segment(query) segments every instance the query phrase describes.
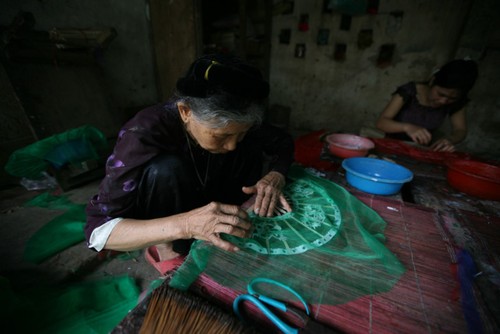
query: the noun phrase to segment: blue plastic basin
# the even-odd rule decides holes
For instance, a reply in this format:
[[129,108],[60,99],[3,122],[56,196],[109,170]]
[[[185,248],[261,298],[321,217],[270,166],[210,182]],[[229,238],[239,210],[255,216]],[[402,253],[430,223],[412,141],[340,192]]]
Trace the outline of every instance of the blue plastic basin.
[[375,158],[359,157],[355,157],[342,160],[342,166],[346,172],[346,181],[352,186],[362,191],[373,194],[380,195],[392,195],[399,192],[404,183],[411,181],[413,178],[413,173],[408,169],[398,164]]

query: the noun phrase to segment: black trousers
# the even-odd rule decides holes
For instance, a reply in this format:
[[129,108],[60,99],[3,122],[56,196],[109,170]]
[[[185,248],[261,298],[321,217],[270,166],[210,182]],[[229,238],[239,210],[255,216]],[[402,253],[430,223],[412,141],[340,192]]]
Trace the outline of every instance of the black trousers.
[[[204,185],[200,182],[193,160],[172,154],[165,154],[155,157],[144,167],[138,188],[138,195],[136,199],[137,210],[139,219],[150,219],[168,216],[188,211],[205,205],[213,201],[229,204],[240,205],[250,197],[242,192],[242,186],[252,186],[260,179],[262,172],[263,158],[257,154],[244,154],[240,152],[231,152],[223,155],[210,155],[210,160],[202,166],[208,167],[207,179]],[[175,252],[186,255],[193,240],[175,240],[172,244]],[[205,176],[206,168],[202,171],[198,170],[198,175]]]

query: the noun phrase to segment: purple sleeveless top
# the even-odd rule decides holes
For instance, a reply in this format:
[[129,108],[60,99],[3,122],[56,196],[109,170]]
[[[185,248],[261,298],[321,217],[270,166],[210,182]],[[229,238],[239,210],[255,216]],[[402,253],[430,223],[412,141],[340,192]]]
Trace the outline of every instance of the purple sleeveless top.
[[[399,86],[393,94],[398,94],[403,98],[404,104],[400,111],[394,118],[397,121],[413,124],[428,129],[431,133],[435,130],[440,127],[448,115],[451,115],[461,109],[467,102],[467,100],[461,100],[457,102],[437,108],[433,108],[429,106],[424,106],[420,104],[417,98],[416,82],[409,82],[409,83]],[[404,133],[396,133],[392,134],[387,134],[388,137],[411,141],[411,138]]]

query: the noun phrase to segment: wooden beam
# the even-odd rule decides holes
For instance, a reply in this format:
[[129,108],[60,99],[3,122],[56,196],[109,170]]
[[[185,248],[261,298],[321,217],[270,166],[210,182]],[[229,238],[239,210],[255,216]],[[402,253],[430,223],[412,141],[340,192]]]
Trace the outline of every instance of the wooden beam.
[[198,55],[201,48],[199,29],[200,24],[197,4],[199,0],[179,1],[149,0],[152,37],[156,69],[158,92],[161,99],[166,100],[171,96],[175,88],[176,81],[184,72],[196,57]]

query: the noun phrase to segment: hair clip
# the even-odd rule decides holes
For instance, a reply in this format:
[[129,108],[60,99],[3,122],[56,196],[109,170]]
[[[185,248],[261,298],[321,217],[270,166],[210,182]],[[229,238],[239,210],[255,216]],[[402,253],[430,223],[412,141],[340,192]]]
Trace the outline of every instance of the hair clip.
[[208,77],[209,71],[213,65],[220,64],[216,61],[212,60],[211,63],[206,70],[204,76],[204,78],[207,82],[209,80]]

